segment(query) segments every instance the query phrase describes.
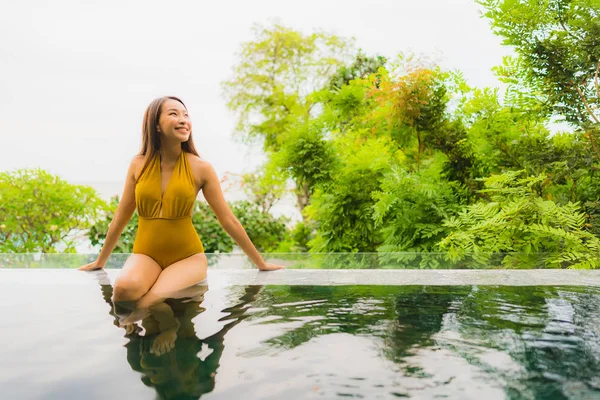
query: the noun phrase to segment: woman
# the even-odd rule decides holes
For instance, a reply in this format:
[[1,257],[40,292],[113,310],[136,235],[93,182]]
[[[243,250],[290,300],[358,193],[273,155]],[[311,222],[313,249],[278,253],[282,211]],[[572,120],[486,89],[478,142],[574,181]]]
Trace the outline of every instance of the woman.
[[138,229],[131,256],[127,260],[115,283],[113,296],[115,301],[138,301],[137,307],[147,307],[163,299],[166,294],[195,284],[205,279],[207,275],[207,261],[202,244],[192,224],[192,212],[195,200],[200,189],[224,229],[238,244],[260,270],[269,271],[283,268],[283,266],[266,263],[255,248],[244,229],[229,208],[223,196],[218,178],[211,164],[199,157],[193,143],[191,122],[185,104],[177,97],[161,97],[153,101],[146,110],[143,123],[143,143],[141,152],[132,160],[128,170],[123,194],[113,220],[110,224],[102,250],[96,260],[79,268],[86,271],[103,268],[123,230],[137,207],[139,216]]

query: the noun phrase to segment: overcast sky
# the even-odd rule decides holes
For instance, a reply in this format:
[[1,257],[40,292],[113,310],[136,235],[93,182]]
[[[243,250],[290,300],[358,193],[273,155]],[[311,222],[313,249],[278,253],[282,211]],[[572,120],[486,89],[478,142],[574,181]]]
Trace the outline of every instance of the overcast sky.
[[153,98],[164,95],[177,95],[187,104],[193,124],[194,141],[201,155],[212,163],[221,177],[228,171],[235,173],[247,171],[262,162],[260,151],[232,141],[233,116],[226,108],[219,83],[230,77],[241,43],[251,39],[252,23],[268,23],[276,19],[283,25],[308,33],[317,28],[342,36],[355,37],[357,45],[369,55],[379,54],[390,57],[406,50],[434,57],[445,68],[462,70],[469,84],[479,86],[498,86],[491,69],[510,52],[492,32],[486,19],[481,18],[478,5],[472,0],[325,0],[283,1],[279,0],[161,1],[31,0],[4,2],[0,7],[0,171],[39,166],[73,183],[108,184],[121,190],[128,164],[140,148],[143,111]]

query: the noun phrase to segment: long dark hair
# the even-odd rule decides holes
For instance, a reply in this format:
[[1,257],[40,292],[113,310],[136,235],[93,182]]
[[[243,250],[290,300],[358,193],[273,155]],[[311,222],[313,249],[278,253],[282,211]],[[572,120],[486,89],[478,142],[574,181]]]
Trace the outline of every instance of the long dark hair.
[[[161,146],[161,136],[157,128],[163,105],[167,100],[174,100],[179,102],[188,110],[182,100],[174,96],[163,96],[152,101],[147,108],[144,114],[142,129],[142,146],[138,155],[144,156],[143,167],[139,176],[141,176],[148,164],[157,154]],[[195,148],[191,130],[190,135],[187,141],[182,143],[182,151],[194,154],[199,157],[197,150]]]

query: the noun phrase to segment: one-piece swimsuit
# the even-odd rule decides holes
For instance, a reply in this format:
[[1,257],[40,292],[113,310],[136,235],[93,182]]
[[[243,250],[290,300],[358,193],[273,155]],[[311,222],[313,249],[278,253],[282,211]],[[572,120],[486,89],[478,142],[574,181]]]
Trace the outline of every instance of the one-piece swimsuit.
[[133,247],[133,253],[145,254],[155,260],[163,269],[175,262],[197,253],[203,253],[204,249],[201,241],[192,223],[192,214],[196,198],[195,183],[186,152],[182,150],[176,161],[175,166],[164,193],[161,188],[161,159],[159,153],[147,164],[136,181],[135,191],[136,205],[139,217],[138,228]]

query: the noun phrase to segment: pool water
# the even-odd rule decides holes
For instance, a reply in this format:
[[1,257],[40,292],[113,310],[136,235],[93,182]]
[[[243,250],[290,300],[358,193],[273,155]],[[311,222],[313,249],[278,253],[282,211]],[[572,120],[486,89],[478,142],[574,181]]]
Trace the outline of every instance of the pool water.
[[131,311],[111,302],[112,288],[107,275],[90,273],[88,285],[0,284],[0,399],[114,399],[306,399],[356,398],[375,399],[412,398],[503,399],[600,399],[600,288],[570,286],[383,286],[379,285],[317,286],[287,285],[237,285],[211,284],[196,287],[182,298],[170,299],[152,309],[138,324],[119,326]]

